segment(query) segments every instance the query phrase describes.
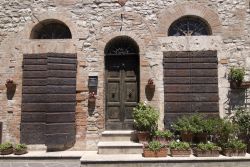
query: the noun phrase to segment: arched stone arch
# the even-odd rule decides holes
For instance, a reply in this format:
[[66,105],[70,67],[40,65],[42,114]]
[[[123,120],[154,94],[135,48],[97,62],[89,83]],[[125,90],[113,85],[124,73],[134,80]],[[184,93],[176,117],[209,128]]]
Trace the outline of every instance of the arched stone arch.
[[142,39],[137,35],[131,32],[124,32],[120,31],[122,32],[114,32],[110,34],[107,34],[103,36],[102,40],[99,40],[98,43],[98,49],[100,54],[104,56],[105,54],[105,48],[108,43],[109,42],[113,39],[120,36],[126,36],[134,40],[137,44],[139,48],[140,53],[138,54],[140,55],[144,55],[145,53],[145,45]]
[[222,26],[219,17],[217,13],[211,9],[203,5],[195,3],[193,3],[187,2],[189,3],[184,3],[176,5],[173,6],[163,10],[161,12],[159,15],[159,27],[158,32],[160,36],[166,36],[168,32],[168,30],[172,23],[178,19],[184,16],[196,16],[201,18],[205,20],[209,25],[211,27],[212,35],[216,35],[221,33],[222,31]]
[[[113,38],[117,36],[121,36],[125,35],[130,37],[136,41],[140,48],[140,55],[144,55],[145,53],[145,46],[146,46],[150,43],[155,43],[156,39],[153,35],[155,31],[151,28],[147,22],[140,14],[133,12],[128,12],[120,11],[111,15],[105,19],[101,22],[99,27],[98,28],[98,46],[99,54],[104,55],[104,48],[107,42]],[[129,31],[125,29],[129,27],[127,26],[131,26],[134,30]],[[130,25],[126,25],[126,20],[129,20],[131,24]],[[123,18],[123,22],[121,22],[121,15]],[[140,25],[140,28],[137,26]]]
[[23,36],[24,39],[29,39],[31,34],[32,30],[36,25],[45,20],[57,20],[63,23],[70,29],[72,37],[72,39],[77,39],[78,37],[77,28],[76,24],[71,21],[70,13],[69,15],[68,12],[62,11],[58,11],[56,12],[47,12],[40,15],[33,15],[33,22],[28,23],[24,29]]

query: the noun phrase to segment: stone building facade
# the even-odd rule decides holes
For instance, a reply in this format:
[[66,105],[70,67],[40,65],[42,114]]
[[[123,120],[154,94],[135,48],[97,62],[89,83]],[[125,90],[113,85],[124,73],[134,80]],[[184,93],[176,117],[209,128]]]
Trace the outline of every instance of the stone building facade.
[[[105,130],[107,101],[105,65],[105,51],[112,40],[118,37],[125,37],[136,44],[139,49],[138,53],[139,59],[138,66],[139,70],[138,95],[139,101],[146,101],[157,108],[160,113],[159,128],[163,129],[166,123],[166,108],[164,104],[164,56],[171,52],[176,53],[181,52],[215,51],[218,63],[217,69],[218,89],[218,114],[222,117],[230,113],[235,107],[247,104],[245,93],[233,92],[228,81],[228,73],[231,67],[238,66],[244,67],[247,72],[245,80],[250,80],[250,4],[250,0],[132,0],[128,0],[123,7],[117,0],[1,0],[0,5],[0,59],[1,63],[0,70],[0,122],[2,122],[2,141],[20,142],[23,95],[23,65],[24,55],[52,53],[76,54],[77,61],[75,125],[76,130],[75,143],[71,150],[95,150],[100,137],[100,133]],[[169,36],[168,30],[174,22],[185,15],[203,20],[209,27],[211,34],[199,36]],[[31,33],[38,24],[45,23],[49,20],[60,21],[69,28],[72,38],[68,39],[33,39]],[[98,84],[96,92],[96,100],[94,106],[89,105],[89,77],[98,77]],[[12,79],[17,84],[14,97],[9,100],[6,95],[7,91],[5,84],[7,79]],[[155,86],[153,97],[149,99],[145,90],[150,77],[154,80]],[[44,146],[36,144],[34,149],[40,149]]]

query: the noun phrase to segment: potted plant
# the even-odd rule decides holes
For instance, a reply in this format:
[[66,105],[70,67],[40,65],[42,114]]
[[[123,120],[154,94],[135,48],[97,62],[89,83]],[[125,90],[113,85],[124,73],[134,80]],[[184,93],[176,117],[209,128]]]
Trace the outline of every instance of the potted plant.
[[20,155],[28,153],[27,152],[27,145],[23,144],[16,144],[14,148],[14,154],[16,155]]
[[90,92],[89,95],[89,102],[95,102],[96,98],[96,96],[95,92]]
[[151,106],[141,102],[133,109],[133,116],[135,129],[137,130],[137,136],[139,140],[140,143],[145,142],[149,140],[150,134],[152,131],[156,129],[158,120],[159,119],[159,115],[158,111]]
[[217,128],[217,133],[218,137],[217,141],[220,146],[224,143],[228,142],[228,141],[237,137],[238,128],[237,124],[236,124],[231,121],[227,119],[222,119],[218,127]]
[[245,73],[245,69],[243,68],[234,68],[234,67],[230,69],[229,77],[230,83],[230,87],[233,89],[241,88],[240,87],[244,78]]
[[174,141],[172,142],[171,142],[169,146],[170,148],[171,156],[176,157],[187,157],[191,155],[191,149],[189,143],[186,142]]
[[156,140],[163,144],[168,145],[170,141],[173,136],[173,133],[168,130],[162,131],[158,130],[154,132],[153,135],[154,140]]
[[5,85],[7,89],[8,90],[12,90],[16,88],[16,83],[12,80],[14,79],[7,79]]
[[234,123],[238,125],[239,130],[238,137],[239,138],[245,142],[246,144],[249,143],[250,139],[250,114],[249,110],[247,110],[243,108],[238,108],[234,115],[231,118]]
[[222,153],[227,156],[245,156],[246,154],[247,145],[240,140],[234,139],[233,140],[229,140],[228,142],[222,144]]
[[154,141],[154,140],[148,143],[149,144],[144,144],[143,152],[143,156],[146,157],[166,157],[167,155],[167,149],[166,145],[163,144],[158,141]]
[[2,155],[6,155],[14,153],[13,152],[13,145],[11,143],[7,142],[6,143],[0,144],[0,154]]
[[221,148],[215,144],[211,142],[206,142],[208,143],[200,143],[193,149],[194,153],[197,157],[218,157],[219,155],[220,150],[221,152]]
[[174,130],[180,132],[181,137],[182,141],[187,142],[192,142],[193,136],[196,131],[196,130],[192,121],[190,120],[192,120],[190,116],[188,117],[189,116],[184,116],[180,118],[178,118],[177,122],[175,122],[172,126]]
[[147,86],[152,89],[153,88],[155,88],[155,86],[154,82],[152,78],[151,77],[148,81]]

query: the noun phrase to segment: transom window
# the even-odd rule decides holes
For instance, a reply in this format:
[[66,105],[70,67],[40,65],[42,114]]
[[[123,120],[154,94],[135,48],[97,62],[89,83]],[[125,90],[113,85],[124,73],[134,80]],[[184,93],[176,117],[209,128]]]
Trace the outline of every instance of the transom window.
[[139,52],[139,48],[135,41],[131,38],[127,36],[118,36],[113,39],[106,45],[105,52],[106,55],[121,55],[134,54],[138,54]]
[[31,33],[30,39],[68,39],[72,38],[72,36],[70,30],[67,25],[62,22],[58,20],[45,20],[43,21],[38,23],[33,29]]
[[185,16],[175,21],[170,27],[168,33],[169,36],[196,36],[207,35],[211,35],[211,31],[210,27],[205,21],[198,17],[192,16]]

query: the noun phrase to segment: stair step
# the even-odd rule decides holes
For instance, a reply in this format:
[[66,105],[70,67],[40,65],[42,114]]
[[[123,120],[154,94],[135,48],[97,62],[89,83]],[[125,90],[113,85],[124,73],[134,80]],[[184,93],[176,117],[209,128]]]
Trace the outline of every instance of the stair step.
[[135,136],[134,131],[130,130],[128,131],[106,131],[102,132],[102,136],[101,141],[133,141],[135,140]]
[[101,154],[141,154],[143,151],[143,144],[139,143],[136,143],[128,141],[114,141],[112,142],[99,142],[98,145],[98,153]]

